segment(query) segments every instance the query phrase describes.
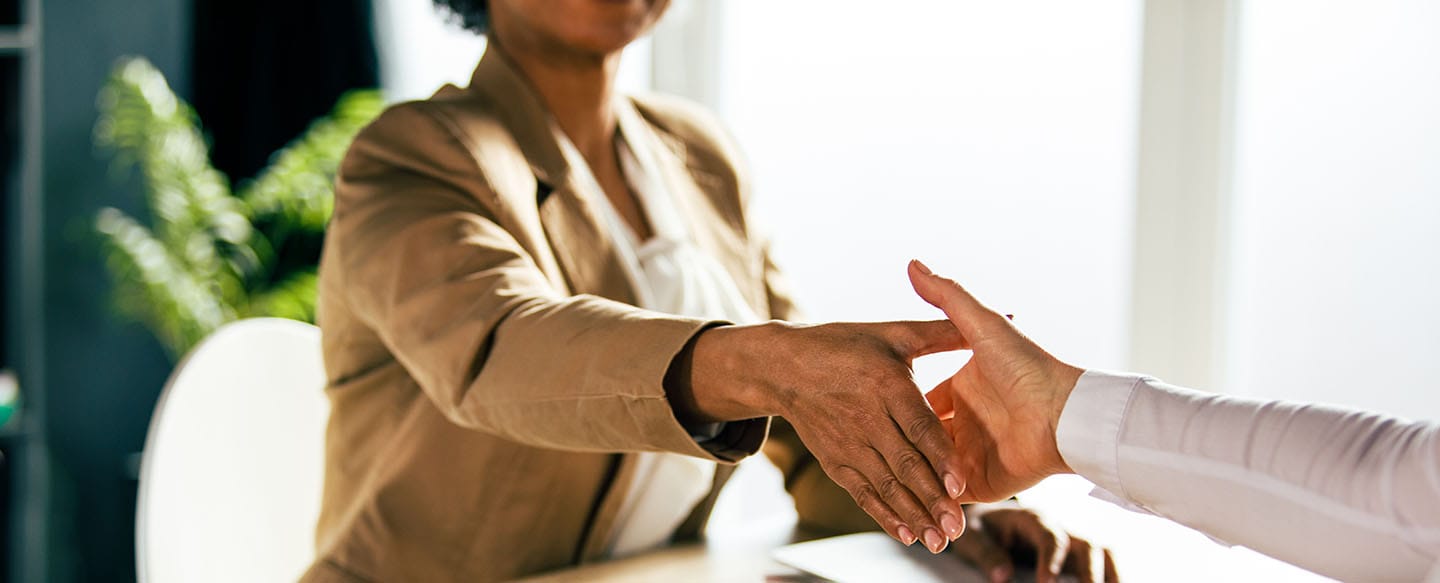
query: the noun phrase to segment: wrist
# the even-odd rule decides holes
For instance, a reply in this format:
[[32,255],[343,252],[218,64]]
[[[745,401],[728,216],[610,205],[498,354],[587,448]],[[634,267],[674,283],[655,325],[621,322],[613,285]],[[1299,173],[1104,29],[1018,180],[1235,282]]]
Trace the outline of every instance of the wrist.
[[679,391],[694,420],[702,422],[731,421],[776,415],[780,412],[764,374],[760,373],[764,368],[760,361],[774,329],[769,323],[743,326],[719,326],[703,330],[691,343],[677,361],[676,369],[682,369],[683,379],[675,379],[683,390]]
[[1051,402],[1049,430],[1046,435],[1048,440],[1046,450],[1051,460],[1052,473],[1074,473],[1059,451],[1058,440],[1058,430],[1060,421],[1070,397],[1085,370],[1057,361],[1057,370]]

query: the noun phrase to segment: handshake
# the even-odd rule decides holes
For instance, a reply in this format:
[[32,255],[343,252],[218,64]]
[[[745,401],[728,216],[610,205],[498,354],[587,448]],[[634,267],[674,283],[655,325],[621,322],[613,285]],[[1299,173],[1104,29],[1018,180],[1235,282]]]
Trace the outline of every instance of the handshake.
[[[907,545],[918,541],[937,554],[964,532],[965,520],[960,503],[1002,500],[1054,473],[1070,471],[1057,450],[1055,430],[1062,409],[1082,370],[1061,362],[1019,333],[1007,318],[981,304],[954,281],[938,277],[916,260],[908,268],[916,293],[949,316],[939,321],[806,325],[779,322],[709,329],[698,337],[672,370],[671,397],[682,421],[699,423],[778,415],[789,421],[829,477],[845,490],[891,536]],[[960,349],[973,350],[973,358],[954,375],[922,396],[912,376],[911,361],[922,355]]]

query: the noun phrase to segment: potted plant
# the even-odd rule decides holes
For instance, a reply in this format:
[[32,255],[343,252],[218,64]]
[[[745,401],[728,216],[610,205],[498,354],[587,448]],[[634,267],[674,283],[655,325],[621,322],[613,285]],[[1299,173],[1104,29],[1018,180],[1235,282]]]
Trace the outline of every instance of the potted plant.
[[335,169],[355,134],[381,111],[383,102],[377,90],[360,90],[343,95],[329,115],[314,122],[304,134],[273,155],[270,165],[232,191],[229,180],[210,163],[207,145],[194,110],[174,94],[162,74],[141,57],[120,60],[98,98],[100,117],[93,132],[96,145],[113,154],[118,169],[139,168],[150,213],[149,224],[113,207],[100,210],[96,220],[119,314],[145,325],[174,357],[179,357],[223,323],[246,317],[271,316],[314,322],[317,262],[323,231],[332,211]]

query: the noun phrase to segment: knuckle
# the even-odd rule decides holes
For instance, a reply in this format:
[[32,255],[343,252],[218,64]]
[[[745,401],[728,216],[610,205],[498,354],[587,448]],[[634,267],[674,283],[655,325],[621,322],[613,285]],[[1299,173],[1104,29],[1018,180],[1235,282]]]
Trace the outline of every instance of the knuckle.
[[846,490],[850,492],[866,483],[855,469],[845,465],[827,464],[822,462],[821,467],[832,480]]
[[855,488],[849,490],[852,497],[861,508],[866,509],[867,513],[874,515],[876,510],[883,505],[878,494],[874,488],[867,484],[855,486]]
[[910,449],[896,455],[895,462],[896,472],[906,477],[908,483],[919,483],[918,480],[928,477],[932,472],[929,462],[917,451]]
[[905,427],[906,433],[917,445],[933,445],[941,440],[938,421],[931,415],[917,415],[907,421]]
[[876,490],[883,499],[888,500],[897,500],[903,495],[908,495],[907,489],[901,484],[899,480],[892,475],[886,475],[878,480],[875,486]]
[[848,466],[840,466],[826,472],[831,479],[844,490],[863,508],[868,508],[879,503],[881,499],[879,494],[876,490],[858,471]]

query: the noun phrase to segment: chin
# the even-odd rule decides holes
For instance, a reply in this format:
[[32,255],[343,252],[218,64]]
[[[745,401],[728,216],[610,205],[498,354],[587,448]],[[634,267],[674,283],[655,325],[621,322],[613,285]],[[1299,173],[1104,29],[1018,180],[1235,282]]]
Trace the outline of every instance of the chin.
[[588,35],[574,40],[572,45],[584,52],[599,55],[611,54],[622,51],[628,45],[637,39],[640,35]]
[[571,40],[576,46],[595,53],[608,53],[620,50],[644,35],[658,18],[668,3],[649,0],[580,0],[583,7],[573,5],[576,17],[570,21],[573,26]]

